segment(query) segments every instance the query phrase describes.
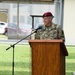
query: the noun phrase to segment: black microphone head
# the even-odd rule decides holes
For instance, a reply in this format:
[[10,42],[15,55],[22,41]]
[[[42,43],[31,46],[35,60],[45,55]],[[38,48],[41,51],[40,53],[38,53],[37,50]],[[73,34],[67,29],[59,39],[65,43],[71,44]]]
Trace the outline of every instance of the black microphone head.
[[36,28],[36,33],[37,31],[37,30],[42,29],[42,25],[40,26],[37,27],[39,28]]
[[37,26],[39,27],[35,30],[42,29],[42,26]]

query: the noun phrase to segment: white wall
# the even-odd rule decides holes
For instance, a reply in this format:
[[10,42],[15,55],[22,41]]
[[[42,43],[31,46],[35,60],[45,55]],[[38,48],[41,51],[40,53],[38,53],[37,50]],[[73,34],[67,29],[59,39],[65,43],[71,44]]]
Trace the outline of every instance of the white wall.
[[65,0],[64,3],[65,3],[64,6],[64,24],[63,22],[64,26],[63,24],[64,30],[64,31],[66,39],[66,44],[69,45],[75,45],[75,0]]

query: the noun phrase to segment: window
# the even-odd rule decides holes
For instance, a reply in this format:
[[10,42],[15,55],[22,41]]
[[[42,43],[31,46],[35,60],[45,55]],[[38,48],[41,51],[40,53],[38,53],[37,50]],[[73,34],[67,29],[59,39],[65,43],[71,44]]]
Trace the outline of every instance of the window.
[[13,16],[13,21],[14,23],[17,22],[17,16]]
[[24,16],[20,16],[20,23],[24,23]]
[[17,6],[17,4],[13,4],[13,8],[16,8]]

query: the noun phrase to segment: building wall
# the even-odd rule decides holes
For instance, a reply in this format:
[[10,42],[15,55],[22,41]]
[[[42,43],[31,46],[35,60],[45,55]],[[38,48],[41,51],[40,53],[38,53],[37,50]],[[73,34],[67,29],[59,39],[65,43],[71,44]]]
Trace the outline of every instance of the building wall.
[[64,23],[63,24],[65,25],[63,25],[66,39],[66,44],[69,45],[75,45],[75,0],[65,0],[64,3]]
[[0,21],[8,22],[7,21],[7,13],[5,12],[0,12]]
[[[19,7],[19,20],[20,22],[20,17],[23,16],[24,16],[24,20],[25,18],[24,23],[28,24],[26,23],[31,24],[29,23],[28,22],[29,18],[31,18],[31,16],[29,15],[41,15],[45,12],[50,11],[53,13],[54,16],[55,7],[52,3],[52,5],[47,4],[49,5],[45,4],[41,5],[42,4],[37,5],[39,4],[32,4],[34,5],[30,4],[20,4]],[[16,16],[17,18],[17,7],[13,8],[13,5],[15,4],[10,4],[10,8],[9,11],[10,9],[9,14],[10,12],[9,21],[11,23],[13,23],[13,16]],[[31,21],[33,19],[29,20]],[[37,8],[37,9],[36,10],[36,8]],[[39,8],[40,8],[40,9],[39,10]],[[43,11],[43,9],[44,9],[44,10]],[[13,10],[13,11],[12,12],[12,10]],[[39,21],[40,21],[40,20],[39,19]],[[37,23],[36,22],[36,24],[37,24]]]
[[7,3],[0,3],[0,21],[2,21],[7,22],[8,20],[8,14],[9,4]]

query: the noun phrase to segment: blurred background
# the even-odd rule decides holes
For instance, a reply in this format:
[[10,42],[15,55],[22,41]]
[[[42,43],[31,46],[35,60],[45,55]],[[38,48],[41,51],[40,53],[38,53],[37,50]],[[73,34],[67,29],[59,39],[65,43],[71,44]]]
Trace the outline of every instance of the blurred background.
[[[65,44],[68,45],[75,45],[75,40],[74,42],[75,37],[74,32],[75,34],[75,24],[74,20],[75,14],[74,15],[75,11],[74,9],[75,5],[75,1],[74,0],[70,1],[72,0],[25,0],[27,1],[21,0],[0,0],[0,36],[1,40],[3,36],[4,39],[6,36],[6,39],[20,39],[30,34],[32,29],[34,29],[38,27],[38,26],[43,24],[42,17],[35,17],[38,16],[42,16],[43,13],[49,11],[53,13],[54,17],[53,22],[57,24],[61,25],[64,31],[66,40]],[[29,38],[31,37],[27,38],[27,39],[31,39]]]

